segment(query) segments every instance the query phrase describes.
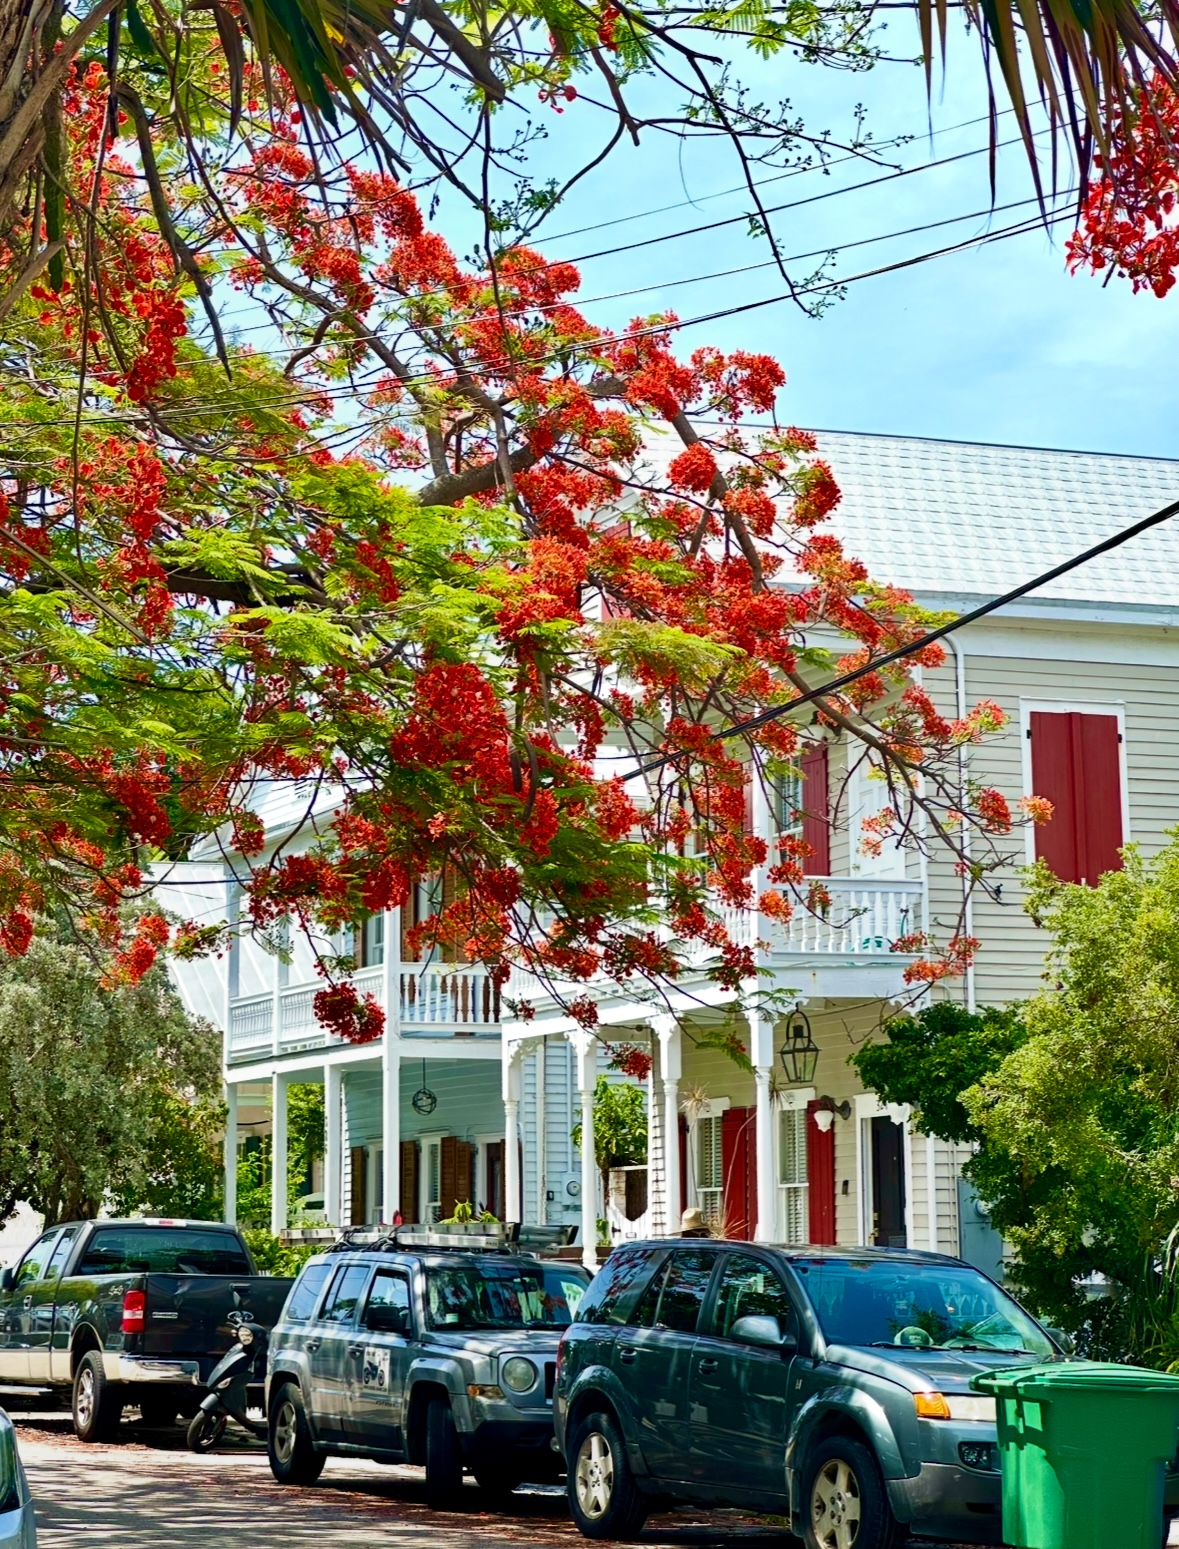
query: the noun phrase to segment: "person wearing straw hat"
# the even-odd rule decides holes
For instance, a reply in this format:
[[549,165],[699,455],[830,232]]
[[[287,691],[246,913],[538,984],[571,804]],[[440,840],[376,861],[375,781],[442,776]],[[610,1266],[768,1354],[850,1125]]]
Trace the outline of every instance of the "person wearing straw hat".
[[685,1209],[682,1213],[679,1232],[679,1237],[698,1237],[707,1238],[713,1235],[700,1209],[692,1207]]

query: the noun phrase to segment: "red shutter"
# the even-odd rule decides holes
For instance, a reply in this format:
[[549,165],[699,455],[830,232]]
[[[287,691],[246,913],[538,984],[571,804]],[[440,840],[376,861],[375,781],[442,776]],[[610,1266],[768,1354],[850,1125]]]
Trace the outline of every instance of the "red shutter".
[[730,1108],[722,1114],[723,1217],[726,1237],[750,1241],[754,1228],[754,1214],[749,1197],[749,1184],[754,1165],[753,1108]]
[[833,1125],[825,1133],[820,1130],[814,1118],[818,1103],[810,1102],[807,1108],[807,1124],[806,1128],[809,1222],[808,1229],[810,1242],[817,1245],[832,1245],[836,1244],[835,1137]]
[[1062,881],[1095,885],[1104,872],[1121,869],[1120,848],[1123,842],[1118,721],[1116,716],[1067,712],[1032,712],[1030,719],[1033,790],[1053,803],[1052,821],[1035,831],[1036,852]]
[[746,835],[752,835],[754,831],[754,789],[752,768],[747,766],[745,771],[744,790],[744,810],[743,827]]
[[830,875],[830,833],[829,820],[828,751],[825,741],[804,748],[801,761],[802,838],[814,852],[804,861],[803,868],[806,875],[825,876]]

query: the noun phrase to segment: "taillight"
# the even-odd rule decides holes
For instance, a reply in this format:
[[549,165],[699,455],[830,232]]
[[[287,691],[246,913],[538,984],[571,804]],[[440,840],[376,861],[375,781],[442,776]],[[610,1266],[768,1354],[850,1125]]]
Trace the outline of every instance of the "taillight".
[[126,1334],[143,1332],[145,1328],[146,1310],[146,1296],[144,1291],[132,1289],[126,1292],[123,1299],[122,1318],[122,1331]]
[[566,1329],[559,1338],[556,1355],[556,1375],[559,1376],[560,1368],[563,1357],[565,1340],[567,1335],[568,1330]]

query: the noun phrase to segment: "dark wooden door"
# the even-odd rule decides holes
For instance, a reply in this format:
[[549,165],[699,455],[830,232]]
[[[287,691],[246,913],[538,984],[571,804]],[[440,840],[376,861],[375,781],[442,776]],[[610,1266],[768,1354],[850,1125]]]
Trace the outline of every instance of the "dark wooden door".
[[878,1247],[907,1247],[905,1219],[906,1202],[903,1139],[903,1128],[885,1115],[870,1119],[871,1139],[872,1195],[873,1215],[871,1241]]

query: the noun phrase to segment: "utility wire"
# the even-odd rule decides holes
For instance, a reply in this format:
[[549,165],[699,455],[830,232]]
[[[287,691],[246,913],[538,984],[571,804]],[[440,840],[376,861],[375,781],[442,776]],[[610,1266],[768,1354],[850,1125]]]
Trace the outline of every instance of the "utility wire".
[[[791,714],[800,707],[838,692],[866,676],[919,651],[958,630],[1033,592],[1095,558],[1120,547],[1141,534],[1179,514],[1179,499],[1064,562],[920,637],[802,694],[784,705],[772,707],[754,717],[712,733],[713,740],[722,741],[757,729],[770,722]],[[624,781],[653,772],[681,756],[673,752],[639,765],[620,777]]]

